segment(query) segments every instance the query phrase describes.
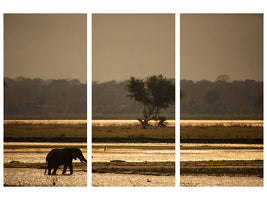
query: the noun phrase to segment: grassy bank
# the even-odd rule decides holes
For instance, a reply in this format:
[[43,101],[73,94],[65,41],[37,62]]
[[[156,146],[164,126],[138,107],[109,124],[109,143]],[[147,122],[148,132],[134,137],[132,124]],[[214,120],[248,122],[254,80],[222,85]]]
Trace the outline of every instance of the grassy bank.
[[92,172],[95,173],[112,173],[131,174],[136,174],[157,175],[175,175],[175,162],[93,162],[92,165]]
[[240,161],[236,160],[230,161],[232,160],[224,160],[222,161],[184,161],[180,162],[180,175],[205,175],[222,176],[226,175],[231,176],[258,176],[262,178],[263,176],[263,160],[242,160]]
[[87,140],[87,124],[36,124],[16,123],[12,123],[10,124],[5,124],[4,127],[4,140],[5,142],[12,141],[28,141],[35,142],[33,141],[48,142],[86,142]]
[[253,143],[262,144],[263,142],[263,127],[208,127],[195,127],[190,126],[186,127],[181,127],[180,130],[180,139],[181,143],[197,143],[195,142],[204,143]]
[[135,142],[133,143],[140,142],[158,142],[163,143],[167,142],[170,143],[174,143],[175,141],[175,127],[160,127],[156,129],[154,128],[144,129],[139,126],[93,126],[92,129],[92,142]]

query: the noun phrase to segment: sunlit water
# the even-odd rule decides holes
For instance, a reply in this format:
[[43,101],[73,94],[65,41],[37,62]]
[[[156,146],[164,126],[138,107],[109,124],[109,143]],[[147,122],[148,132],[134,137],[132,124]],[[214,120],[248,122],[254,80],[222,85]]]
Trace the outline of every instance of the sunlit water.
[[175,176],[162,176],[146,175],[130,174],[126,174],[100,173],[93,173],[92,176],[92,186],[113,186],[111,187],[117,186],[130,187],[134,186],[141,187],[139,186],[146,187],[154,187],[152,186],[159,187],[165,187],[163,186],[170,187],[175,186]]
[[190,144],[184,143],[180,145],[180,160],[183,161],[195,161],[224,160],[263,160],[263,145],[261,144]]
[[[108,125],[117,126],[121,126],[136,125],[140,125],[140,122],[137,120],[92,120],[92,126],[110,126]],[[175,126],[175,120],[166,120],[167,125],[170,126]],[[156,123],[158,123],[158,121],[154,121],[152,119],[149,123],[153,125]]]
[[[180,126],[236,126],[259,127],[263,127],[263,120],[180,120]],[[34,124],[86,124],[88,120],[4,120],[4,124],[10,124],[14,123],[19,124],[19,123]],[[93,126],[107,126],[112,125],[117,126],[138,125],[141,123],[137,120],[92,120],[91,122]],[[175,126],[175,120],[166,120],[168,126]],[[157,121],[155,121],[151,120],[150,123],[157,123]]]
[[232,126],[238,126],[245,127],[243,126],[250,127],[263,127],[263,120],[180,120],[180,126],[223,126],[227,127]]
[[4,124],[86,124],[87,122],[87,120],[4,120]]
[[48,175],[44,175],[44,171],[43,169],[21,168],[5,168],[4,171],[4,185],[7,186],[73,186],[82,187],[87,186],[87,172],[83,171],[74,171],[73,175],[52,175],[54,176]]
[[160,143],[155,144],[153,143],[92,143],[92,157],[93,155],[92,162],[108,162],[112,160],[123,160],[129,162],[134,162],[155,161],[153,162],[160,161],[175,161],[175,143],[170,144]]
[[263,185],[263,178],[255,177],[240,177],[220,176],[204,176],[206,175],[200,176],[188,176],[181,175],[180,178],[180,186],[185,187],[224,187],[241,186],[246,187],[244,186],[251,187],[262,187]]
[[[46,156],[51,149],[56,148],[60,148],[69,147],[71,146],[80,148],[85,158],[87,158],[87,150],[86,143],[34,143],[26,142],[28,143],[20,142],[5,142],[4,145],[4,163],[8,163],[12,161],[18,161],[22,163],[45,163]],[[80,162],[77,160],[73,162]]]

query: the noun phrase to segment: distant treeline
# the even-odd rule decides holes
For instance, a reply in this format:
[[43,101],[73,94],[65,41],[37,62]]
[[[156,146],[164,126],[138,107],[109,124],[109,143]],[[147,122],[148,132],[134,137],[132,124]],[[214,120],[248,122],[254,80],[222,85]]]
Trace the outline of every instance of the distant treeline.
[[53,79],[49,80],[37,79],[32,79],[21,77],[14,79],[9,78],[5,76],[4,81],[5,88],[4,89],[4,118],[7,119],[86,119],[87,111],[87,84],[82,83],[76,79]]
[[261,81],[250,80],[240,81],[224,81],[218,80],[214,82],[206,81],[206,80],[194,82],[190,80],[181,80],[180,84],[181,90],[181,117],[192,114],[219,115],[225,115],[235,116],[249,116],[245,118],[262,119],[263,117],[263,82]]
[[[61,79],[53,80],[32,79],[21,77],[13,79],[5,77],[4,100],[4,119],[86,119],[87,107],[87,84],[82,83],[76,79]],[[211,119],[217,118],[224,119],[226,115],[228,119],[237,119],[242,115],[249,119],[263,119],[263,82],[251,80],[239,81],[224,81],[218,80],[214,82],[206,81],[200,81],[194,82],[190,80],[181,80],[181,88],[182,94],[180,109],[181,115],[181,119],[185,118],[189,119],[196,115],[200,119],[204,116],[212,116]],[[142,115],[142,107],[137,103],[127,97],[126,85],[127,81],[118,82],[114,81],[100,83],[98,82],[92,82],[92,110],[93,118],[104,118],[108,115],[108,118],[135,118]],[[175,108],[176,107],[172,106],[165,110],[162,110],[162,114],[167,116],[168,119],[174,118]],[[173,78],[171,81],[175,82]]]
[[[129,81],[124,81],[120,82],[114,81],[105,82],[101,83],[94,81],[92,84],[92,108],[93,118],[103,118],[100,116],[111,116],[115,117],[115,115],[119,115],[125,118],[134,118],[138,115],[142,115],[142,109],[141,105],[132,100],[128,96],[127,98],[128,93],[126,89],[126,85]],[[161,111],[164,114],[170,114],[166,117],[170,120],[170,115],[173,119],[175,110],[173,105],[167,109]],[[174,79],[169,79],[173,82],[174,82]]]

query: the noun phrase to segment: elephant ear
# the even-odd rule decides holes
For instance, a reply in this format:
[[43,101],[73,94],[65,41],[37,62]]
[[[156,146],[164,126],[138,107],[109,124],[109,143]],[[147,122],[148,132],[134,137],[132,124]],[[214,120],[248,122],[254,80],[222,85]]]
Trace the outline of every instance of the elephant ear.
[[72,149],[72,156],[75,161],[78,157],[78,152],[76,148]]

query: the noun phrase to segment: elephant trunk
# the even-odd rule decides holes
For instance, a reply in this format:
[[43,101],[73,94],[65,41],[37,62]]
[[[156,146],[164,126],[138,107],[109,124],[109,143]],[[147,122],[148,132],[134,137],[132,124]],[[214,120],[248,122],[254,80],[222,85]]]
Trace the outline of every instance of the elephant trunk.
[[85,164],[86,162],[87,164],[87,160],[83,157],[85,156],[82,156],[79,158],[81,162]]

